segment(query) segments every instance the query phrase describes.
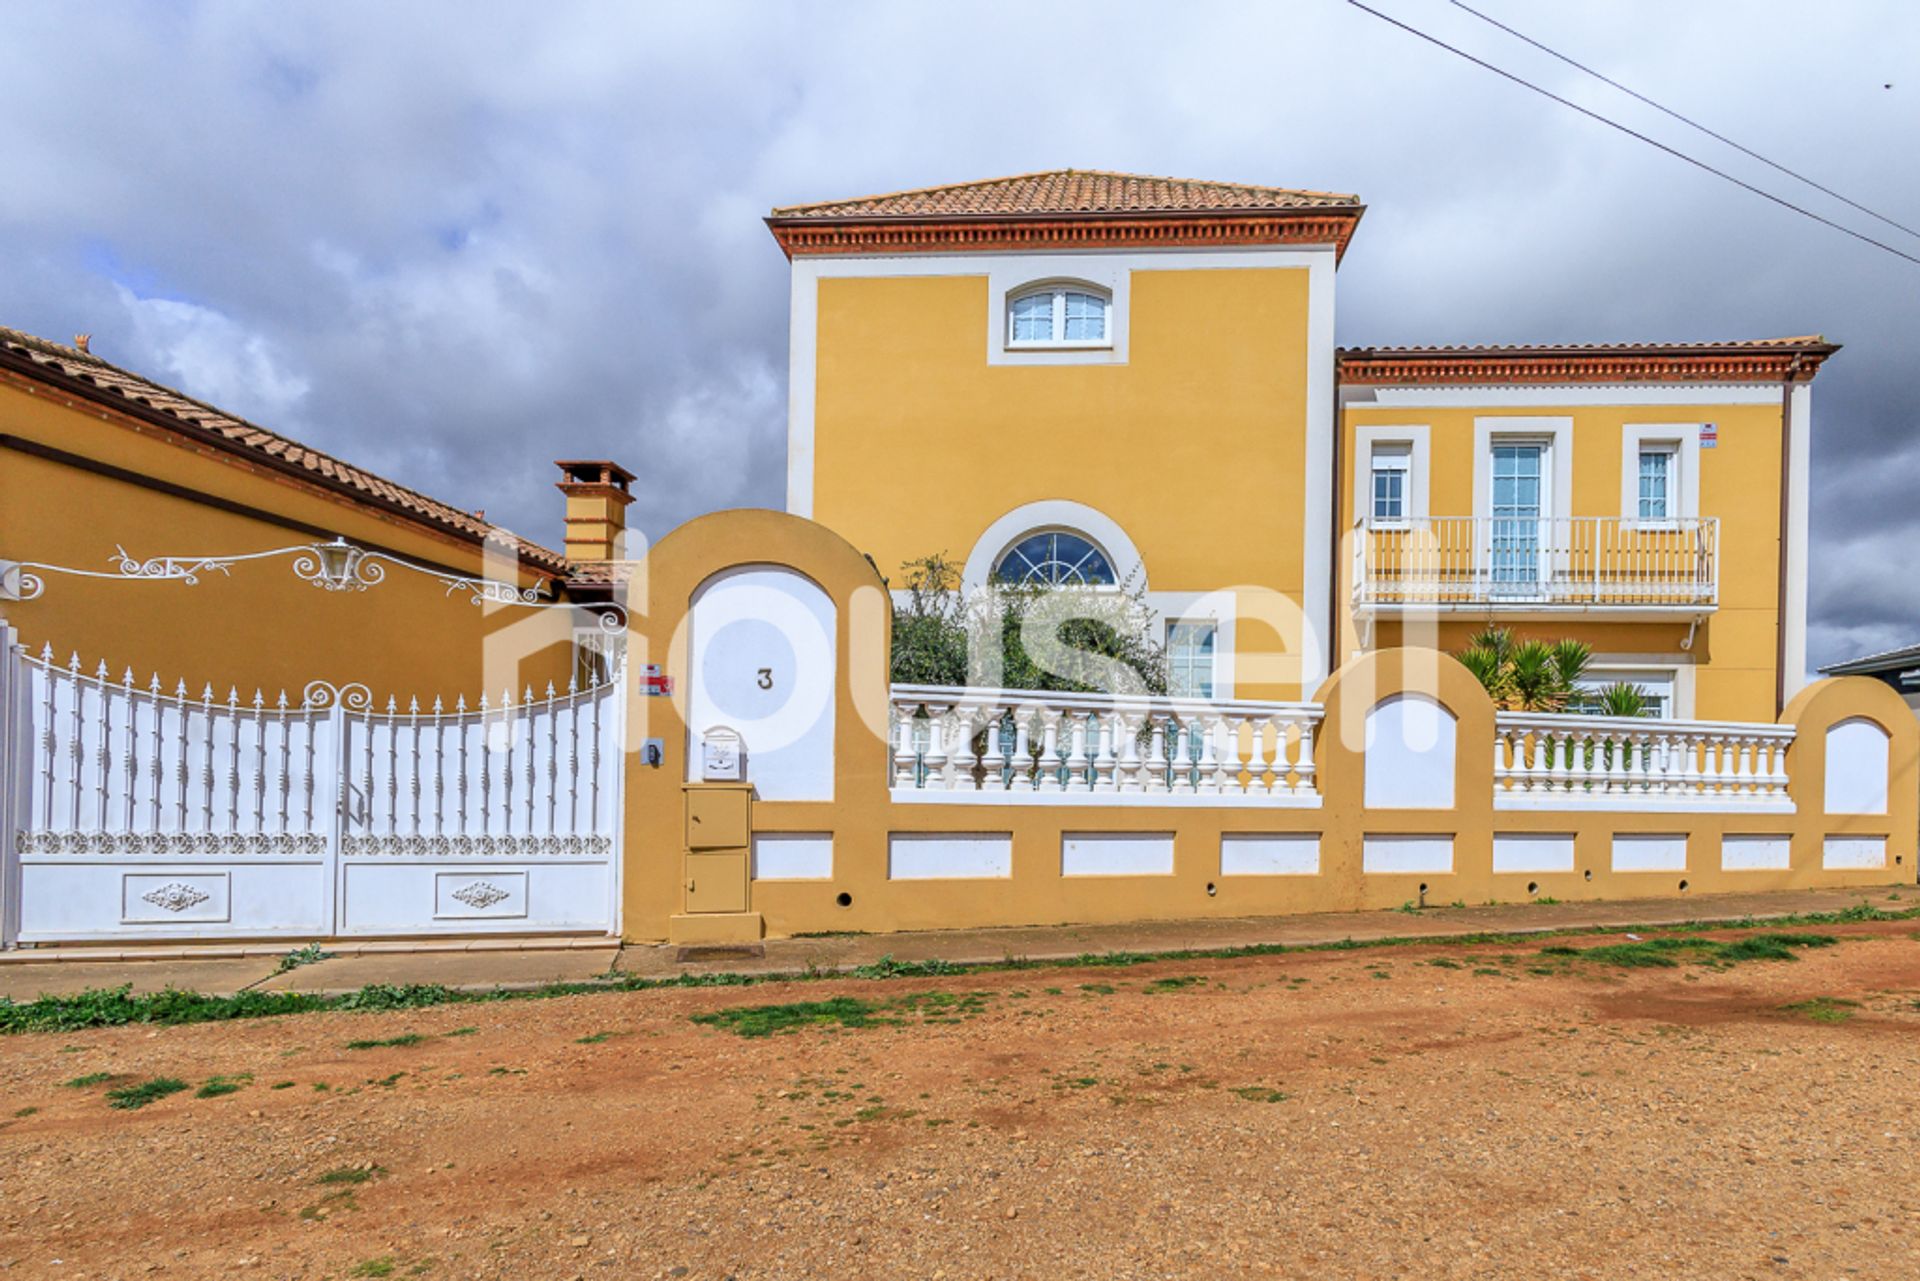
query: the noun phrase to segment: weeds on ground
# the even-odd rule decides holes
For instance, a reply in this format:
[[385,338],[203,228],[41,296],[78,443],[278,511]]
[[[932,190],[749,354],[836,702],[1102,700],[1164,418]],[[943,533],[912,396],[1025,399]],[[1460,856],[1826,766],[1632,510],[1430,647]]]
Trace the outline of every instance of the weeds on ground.
[[114,1074],[102,1071],[88,1074],[70,1079],[62,1083],[66,1087],[70,1088],[83,1089],[108,1082],[114,1079]]
[[[1721,969],[1746,961],[1762,960],[1791,961],[1796,959],[1795,950],[1832,946],[1840,940],[1831,935],[1796,933],[1766,933],[1725,941],[1683,936],[1660,938],[1582,948],[1552,946],[1541,949],[1541,956],[1611,965],[1623,968],[1674,968],[1684,960]],[[1554,972],[1541,966],[1533,972]]]
[[393,1276],[397,1263],[391,1256],[381,1256],[365,1260],[353,1266],[349,1271],[348,1276],[354,1278],[383,1278]]
[[[511,1000],[538,999],[594,993],[717,987],[746,987],[768,982],[822,981],[845,977],[889,979],[1042,967],[1062,969],[1135,966],[1154,962],[1237,959],[1300,952],[1342,951],[1403,946],[1458,946],[1539,942],[1540,934],[1475,933],[1442,939],[1411,937],[1305,945],[1261,944],[1215,949],[1093,953],[1047,962],[1018,961],[963,967],[947,961],[898,962],[889,957],[843,974],[835,972],[744,974],[727,972],[682,974],[666,980],[618,974],[599,980],[550,984],[535,989],[458,992],[436,984],[410,985],[374,984],[344,995],[250,990],[225,997],[173,990],[133,996],[130,985],[22,1002],[0,997],[0,1035],[138,1024],[172,1025],[331,1010],[368,1012]],[[1684,933],[1920,919],[1920,907],[1883,910],[1862,902],[1839,912],[1804,914],[1767,920],[1705,921],[1664,928]],[[1567,934],[1620,934],[1636,927],[1568,929]]]
[[321,1174],[314,1180],[316,1184],[327,1186],[347,1186],[364,1184],[386,1174],[385,1167],[369,1162],[356,1165],[338,1167]]
[[280,957],[275,970],[275,974],[283,974],[292,970],[333,958],[335,954],[325,951],[317,941],[300,948],[292,950]]
[[1290,1096],[1279,1090],[1263,1086],[1247,1086],[1233,1089],[1232,1093],[1245,1100],[1264,1103],[1276,1103],[1286,1101]]
[[387,1038],[348,1041],[345,1048],[352,1050],[405,1047],[420,1044],[428,1039],[425,1035],[411,1032]]
[[1781,1006],[1782,1011],[1803,1015],[1817,1022],[1836,1023],[1847,1021],[1860,1006],[1859,1002],[1842,998],[1821,996]]
[[195,1098],[212,1098],[235,1093],[253,1080],[251,1074],[239,1074],[231,1077],[217,1075],[207,1079],[195,1094]]
[[156,1077],[140,1083],[109,1090],[106,1096],[110,1107],[125,1110],[134,1110],[142,1108],[160,1099],[189,1088],[186,1082],[176,1078]]

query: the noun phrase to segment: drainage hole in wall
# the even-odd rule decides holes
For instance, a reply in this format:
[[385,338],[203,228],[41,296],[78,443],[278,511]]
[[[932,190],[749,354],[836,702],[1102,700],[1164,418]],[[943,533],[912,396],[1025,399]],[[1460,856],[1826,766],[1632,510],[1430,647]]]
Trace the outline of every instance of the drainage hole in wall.
[[1685,892],[1689,889],[1689,885],[1688,881],[1683,879],[1678,884],[1678,888],[1680,892]]
[[835,901],[838,906],[843,908],[850,907],[853,901],[851,894],[847,892],[841,892],[836,895]]
[[1429,885],[1426,883],[1421,883],[1418,888],[1420,894],[1425,895],[1429,890]]
[[1529,882],[1527,888],[1528,895],[1537,895],[1539,888],[1537,882]]
[[1206,885],[1206,894],[1210,897],[1216,896],[1217,892],[1217,888],[1216,884],[1211,882]]
[[1584,881],[1591,882],[1593,878],[1593,874],[1590,868],[1584,871]]

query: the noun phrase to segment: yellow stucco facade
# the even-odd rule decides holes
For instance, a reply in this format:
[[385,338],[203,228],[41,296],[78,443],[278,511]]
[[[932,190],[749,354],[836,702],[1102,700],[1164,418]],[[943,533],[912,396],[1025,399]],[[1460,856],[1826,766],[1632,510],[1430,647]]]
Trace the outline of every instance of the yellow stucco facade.
[[[811,508],[814,516],[868,554],[896,583],[902,563],[935,553],[966,562],[995,522],[1015,509],[1060,500],[1091,508],[1122,528],[1139,553],[1133,583],[1158,595],[1253,587],[1298,602],[1308,589],[1307,536],[1310,266],[1183,269],[1178,256],[1162,263],[1130,269],[1129,349],[1125,363],[1046,364],[990,363],[988,315],[1001,301],[986,265],[955,264],[954,274],[828,276],[818,282],[817,369]],[[1239,647],[1298,655],[1302,642],[1299,618],[1278,619],[1249,607]],[[1303,681],[1282,671],[1238,686],[1243,697],[1299,698]],[[1221,333],[1246,337],[1222,344]]]
[[[477,605],[442,581],[395,569],[366,591],[324,592],[293,574],[291,556],[199,573],[194,583],[40,573],[45,589],[34,599],[0,601],[0,611],[35,654],[47,645],[62,663],[75,653],[88,673],[103,663],[116,681],[130,668],[141,689],[157,676],[168,693],[182,681],[195,698],[210,684],[219,700],[234,688],[249,703],[257,689],[271,705],[283,690],[297,706],[307,681],[365,684],[377,701],[468,697],[565,682],[573,664],[569,612]],[[0,387],[0,557],[114,575],[118,547],[134,558],[229,557],[339,538],[439,570],[531,585],[553,577],[516,562],[502,542],[490,556],[476,540],[462,539],[21,377],[6,376]]]
[[1376,620],[1371,645],[1427,644],[1455,653],[1475,631],[1490,625],[1510,625],[1517,637],[1584,640],[1596,653],[1596,673],[1686,668],[1691,691],[1681,714],[1704,720],[1754,720],[1775,715],[1781,635],[1782,399],[1777,388],[1765,388],[1766,403],[1650,401],[1600,405],[1557,402],[1549,388],[1478,405],[1409,408],[1350,404],[1343,407],[1340,493],[1349,510],[1338,568],[1343,653],[1364,649],[1354,601],[1354,540],[1363,539],[1369,450],[1427,432],[1429,442],[1409,484],[1424,491],[1426,513],[1437,518],[1485,516],[1485,493],[1476,498],[1476,476],[1489,435],[1538,433],[1542,420],[1559,422],[1571,443],[1571,493],[1554,502],[1554,516],[1628,522],[1634,513],[1623,508],[1623,473],[1638,456],[1624,438],[1636,428],[1651,439],[1710,422],[1718,439],[1709,447],[1683,451],[1673,466],[1698,468],[1684,483],[1697,488],[1697,517],[1716,521],[1716,601],[1709,607],[1672,606],[1630,615],[1597,605],[1546,612],[1523,604],[1464,606],[1448,613],[1414,610]]

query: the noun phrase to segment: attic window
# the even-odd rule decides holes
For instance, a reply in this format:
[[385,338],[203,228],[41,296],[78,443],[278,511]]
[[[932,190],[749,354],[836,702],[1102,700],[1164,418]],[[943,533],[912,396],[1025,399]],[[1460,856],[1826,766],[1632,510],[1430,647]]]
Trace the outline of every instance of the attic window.
[[1081,347],[1102,347],[1110,345],[1110,297],[1085,285],[1055,285],[1030,289],[1013,295],[1008,303],[1007,344],[1010,348]]

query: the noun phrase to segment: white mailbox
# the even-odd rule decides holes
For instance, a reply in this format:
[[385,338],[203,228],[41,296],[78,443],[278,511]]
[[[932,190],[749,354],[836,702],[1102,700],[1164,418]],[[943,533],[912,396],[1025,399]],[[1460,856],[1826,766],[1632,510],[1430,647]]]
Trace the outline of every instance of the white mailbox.
[[732,729],[724,727],[714,727],[707,730],[702,737],[701,776],[704,782],[738,782],[746,779],[745,755],[740,735]]

